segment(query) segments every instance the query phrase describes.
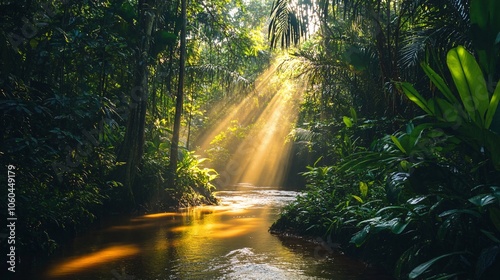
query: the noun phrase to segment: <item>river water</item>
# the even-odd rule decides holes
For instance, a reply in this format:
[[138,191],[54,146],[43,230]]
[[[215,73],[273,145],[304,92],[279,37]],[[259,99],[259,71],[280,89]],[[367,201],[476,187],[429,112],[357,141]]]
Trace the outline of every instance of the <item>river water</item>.
[[277,219],[280,209],[287,203],[294,200],[298,193],[294,191],[252,186],[243,184],[218,192],[217,196],[221,199],[220,205],[197,207],[181,212],[151,214],[115,222],[101,229],[92,231],[78,237],[53,258],[39,275],[44,279],[113,279],[117,280],[176,279],[356,279],[391,279],[380,272],[362,263],[348,258],[327,246],[306,242],[299,239],[273,236],[268,232],[269,226]]

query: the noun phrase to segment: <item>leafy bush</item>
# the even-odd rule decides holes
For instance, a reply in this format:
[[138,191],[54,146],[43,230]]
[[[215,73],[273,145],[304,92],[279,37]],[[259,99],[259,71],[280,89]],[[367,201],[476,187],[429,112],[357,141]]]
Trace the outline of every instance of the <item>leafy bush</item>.
[[[217,172],[211,168],[202,167],[202,163],[207,159],[202,157],[201,159],[192,152],[184,151],[183,155],[178,164],[177,171],[177,189],[173,191],[174,196],[178,197],[179,203],[183,206],[189,206],[203,204],[216,204],[217,200],[213,194],[215,187],[211,182],[218,176]],[[173,190],[167,189],[168,192]]]
[[272,227],[276,230],[289,230],[300,234],[333,235],[330,239],[344,244],[344,249],[350,250],[346,242],[356,246],[364,258],[377,262],[383,260],[385,266],[394,268],[394,275],[400,279],[493,279],[499,276],[496,268],[500,263],[500,169],[498,164],[500,136],[496,130],[498,118],[496,110],[500,96],[500,81],[493,92],[489,91],[480,69],[472,56],[462,46],[451,50],[448,56],[448,64],[458,92],[459,100],[442,78],[425,64],[424,69],[436,86],[444,95],[425,100],[409,83],[399,83],[399,88],[414,102],[426,112],[427,116],[417,117],[397,132],[377,139],[366,149],[359,149],[331,166],[311,168],[305,175],[310,183],[306,192],[284,210],[280,219]]
[[13,76],[5,88],[9,88],[0,104],[3,113],[1,162],[3,166],[10,164],[16,166],[16,214],[24,220],[16,228],[19,237],[17,241],[22,254],[32,257],[32,252],[51,253],[56,247],[58,242],[87,227],[101,211],[101,206],[113,188],[119,185],[106,179],[113,165],[114,154],[110,132],[113,125],[113,118],[106,118],[105,112],[113,111],[112,104],[89,94],[84,94],[76,98],[70,98],[48,91],[40,91]]
[[[358,120],[355,113],[351,112],[351,117],[344,117],[341,123],[337,122],[328,125],[322,124],[313,125],[309,132],[302,129],[296,129],[293,137],[294,141],[306,142],[310,149],[317,153],[323,151],[325,156],[318,159],[312,167],[308,166],[306,172],[302,173],[306,180],[306,190],[292,203],[284,208],[280,217],[271,227],[271,231],[310,236],[313,237],[319,235],[326,237],[332,233],[347,242],[354,229],[357,222],[369,217],[370,213],[382,202],[384,191],[377,182],[373,173],[363,175],[352,173],[340,172],[341,160],[357,152],[366,151],[359,140],[361,135],[372,129],[373,120]],[[320,162],[327,163],[336,163],[335,165],[319,166]],[[327,137],[330,142],[321,144]]]
[[218,174],[214,169],[208,168],[202,166],[206,159],[201,159],[192,152],[182,149],[180,150],[176,176],[176,187],[168,186],[169,170],[170,137],[171,132],[165,120],[155,120],[149,132],[151,141],[146,141],[144,158],[137,182],[141,183],[135,187],[136,198],[144,211],[150,212],[155,211],[166,210],[173,208],[193,206],[203,204],[215,204],[217,201],[213,194],[215,187],[211,182],[216,178]]

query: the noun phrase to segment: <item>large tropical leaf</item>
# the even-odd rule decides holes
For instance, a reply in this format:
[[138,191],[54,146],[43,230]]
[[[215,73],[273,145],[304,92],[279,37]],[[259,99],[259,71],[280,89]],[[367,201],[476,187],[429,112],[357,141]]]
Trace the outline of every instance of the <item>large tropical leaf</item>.
[[429,108],[428,103],[418,92],[410,83],[409,83],[404,82],[399,84],[400,87],[411,101],[412,101],[425,111],[427,113],[430,115],[434,115],[434,112]]
[[496,112],[500,99],[500,81],[497,85],[489,103],[488,109],[485,118],[485,128],[490,128],[492,122]]
[[459,103],[455,103],[454,102],[455,106],[447,101],[441,98],[435,98],[436,102],[440,109],[442,117],[445,121],[452,123],[457,123],[459,120],[458,104]]
[[440,260],[447,257],[458,254],[463,254],[463,252],[453,252],[455,253],[451,253],[439,256],[419,265],[412,270],[409,275],[409,279],[415,279],[419,277],[424,273],[433,265]]
[[454,104],[458,104],[458,100],[454,95],[451,90],[445,82],[443,78],[438,74],[426,63],[422,63],[422,67],[427,76],[429,77],[431,81],[442,93],[447,99],[450,103]]
[[462,46],[459,46],[449,51],[447,57],[447,63],[464,106],[471,119],[478,125],[483,126],[482,122],[489,105],[489,97],[485,80],[482,72],[474,57]]

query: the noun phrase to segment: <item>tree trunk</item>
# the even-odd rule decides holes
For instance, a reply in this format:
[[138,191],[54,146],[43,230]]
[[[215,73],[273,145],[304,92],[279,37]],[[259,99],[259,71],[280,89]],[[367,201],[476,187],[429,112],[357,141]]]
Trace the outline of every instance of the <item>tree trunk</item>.
[[181,5],[181,16],[182,20],[180,40],[180,52],[179,73],[178,86],[176,98],[176,103],[175,112],[173,133],[172,137],[170,155],[170,162],[169,171],[170,169],[169,184],[171,186],[176,186],[176,173],[178,158],[178,151],[180,132],[180,127],[183,105],[183,100],[184,96],[183,92],[184,88],[185,66],[186,54],[186,32],[187,18],[186,14],[187,6],[187,0],[182,0]]
[[119,167],[117,180],[123,183],[125,190],[124,196],[127,202],[133,207],[135,206],[135,201],[133,189],[134,181],[137,173],[137,169],[142,159],[144,143],[144,133],[147,103],[148,79],[148,58],[154,15],[152,8],[147,1],[139,1],[139,28],[141,35],[138,46],[138,52],[136,66],[134,76],[134,85],[130,92],[130,98],[129,113],[124,142],[123,143],[118,154],[117,161],[126,163]]

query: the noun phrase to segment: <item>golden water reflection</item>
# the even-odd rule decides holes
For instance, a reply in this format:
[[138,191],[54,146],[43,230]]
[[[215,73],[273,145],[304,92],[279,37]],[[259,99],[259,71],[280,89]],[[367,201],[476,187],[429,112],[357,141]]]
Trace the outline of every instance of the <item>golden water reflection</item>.
[[79,237],[59,257],[52,260],[50,266],[44,271],[45,279],[120,279],[117,275],[118,271],[137,279],[306,279],[366,279],[355,275],[366,272],[362,264],[337,256],[333,264],[323,251],[316,257],[317,245],[296,245],[302,243],[296,240],[287,245],[282,239],[268,233],[268,228],[278,215],[279,209],[296,196],[296,192],[247,187],[242,191],[222,191],[218,194],[222,202],[220,206],[211,206],[197,207],[178,212],[152,214],[131,218],[124,222],[118,222]]
[[105,263],[110,262],[139,253],[139,249],[137,246],[128,244],[130,245],[116,245],[108,247],[101,249],[96,252],[91,253],[80,256],[71,257],[70,259],[63,262],[55,267],[47,273],[48,278],[53,278],[67,275],[71,275],[80,271],[104,264]]

